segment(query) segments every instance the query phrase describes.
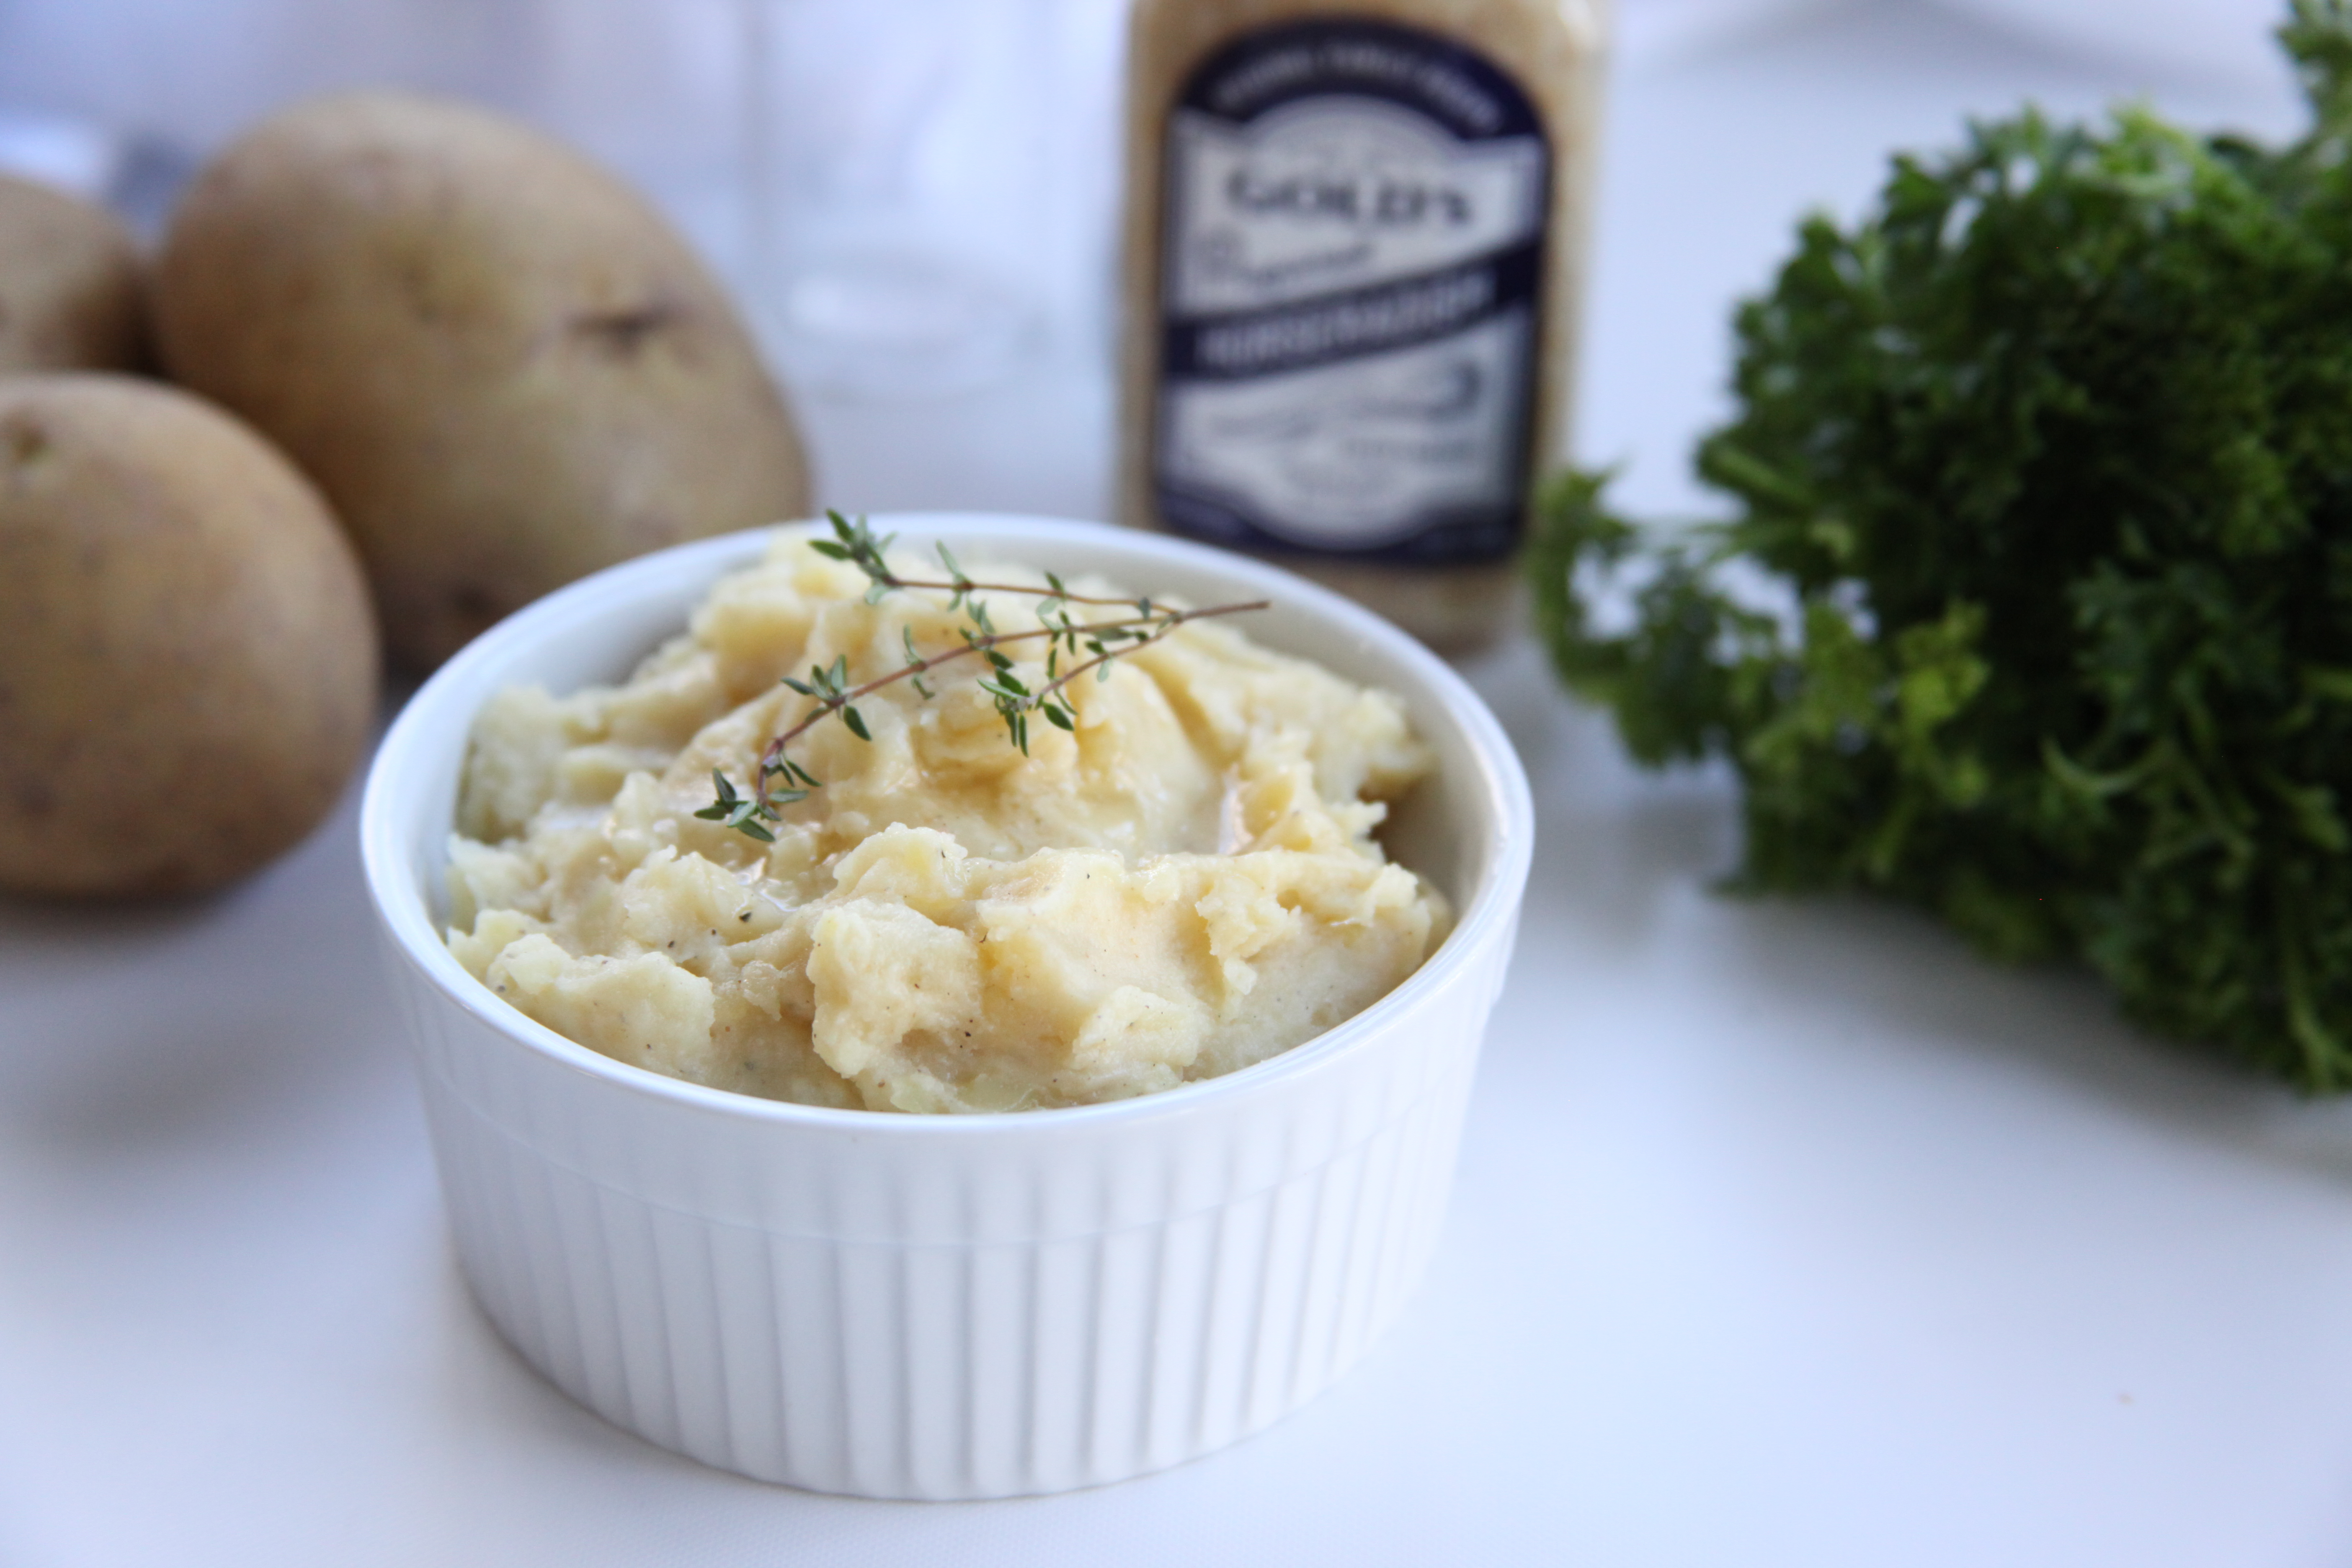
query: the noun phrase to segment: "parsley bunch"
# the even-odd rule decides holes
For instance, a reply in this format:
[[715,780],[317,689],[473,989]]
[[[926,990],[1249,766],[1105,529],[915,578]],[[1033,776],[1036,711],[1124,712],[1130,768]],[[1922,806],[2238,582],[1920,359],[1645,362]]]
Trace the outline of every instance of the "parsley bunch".
[[[2035,112],[1970,128],[1963,148],[1937,158],[1898,157],[1874,209],[1850,229],[1812,217],[1770,292],[1738,310],[1738,416],[1700,446],[1698,473],[1736,502],[1735,519],[1652,541],[1605,505],[1601,476],[1571,472],[1549,487],[1530,558],[1541,626],[1566,682],[1612,709],[1630,751],[1649,764],[1726,756],[1744,783],[1747,889],[1874,889],[1929,907],[1995,955],[2086,959],[2142,1024],[2222,1049],[2317,1093],[2352,1088],[2352,0],[2296,0],[2280,36],[2305,81],[2315,129],[2284,149],[2189,134],[2135,108],[2101,128],[2054,125]],[[1795,609],[1775,612],[1726,588],[1727,563],[1784,587]],[[1604,633],[1591,605],[1606,592],[1631,595],[1632,627]]]

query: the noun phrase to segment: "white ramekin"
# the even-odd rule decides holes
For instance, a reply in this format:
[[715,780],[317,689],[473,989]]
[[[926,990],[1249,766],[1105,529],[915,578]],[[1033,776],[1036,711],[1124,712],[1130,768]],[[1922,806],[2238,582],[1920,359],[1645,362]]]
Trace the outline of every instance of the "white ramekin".
[[709,1464],[768,1481],[869,1497],[947,1500],[1046,1493],[1112,1481],[1187,1460],[1266,1426],[1329,1385],[1392,1321],[1432,1256],[1479,1044],[1511,950],[1534,830],[1526,780],[1507,738],[1479,699],[1444,665],[1376,616],[1276,568],[1179,541],[1102,526],[999,516],[911,514],[873,520],[911,543],[948,539],[962,560],[1017,560],[1198,603],[1266,596],[1276,605],[1248,626],[1256,639],[1401,693],[1441,762],[1387,832],[1392,851],[1448,890],[1459,922],[1437,952],[1398,990],[1346,1024],[1272,1060],[1221,1079],[1110,1105],[988,1116],[928,1117],[811,1108],[717,1092],[616,1062],[563,1038],[496,998],[457,964],[442,941],[446,860],[460,763],[473,716],[497,689],[535,680],[558,692],[617,678],[684,621],[715,577],[761,554],[767,531],[702,541],[627,563],[572,585],[501,623],[453,658],[406,705],[373,761],[362,815],[363,858],[408,1022],[459,1257],[482,1306],[516,1349],[562,1389],[625,1430]]

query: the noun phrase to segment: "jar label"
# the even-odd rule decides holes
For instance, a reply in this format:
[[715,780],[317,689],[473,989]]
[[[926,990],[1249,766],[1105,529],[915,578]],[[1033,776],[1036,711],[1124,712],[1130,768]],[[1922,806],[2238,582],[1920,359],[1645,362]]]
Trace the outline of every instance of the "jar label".
[[1540,122],[1517,85],[1484,58],[1451,39],[1386,23],[1335,18],[1260,29],[1214,53],[1188,79],[1168,124],[1162,234],[1160,379],[1155,413],[1153,479],[1160,517],[1177,531],[1230,545],[1425,563],[1494,561],[1516,547],[1527,500],[1549,164]]

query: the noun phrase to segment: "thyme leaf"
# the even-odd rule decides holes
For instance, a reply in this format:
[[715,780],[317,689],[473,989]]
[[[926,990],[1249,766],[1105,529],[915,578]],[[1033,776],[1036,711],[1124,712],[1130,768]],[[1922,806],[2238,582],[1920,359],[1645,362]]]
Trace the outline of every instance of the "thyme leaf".
[[[936,694],[922,675],[960,658],[979,655],[989,668],[974,683],[991,697],[1013,747],[1029,755],[1028,715],[1040,710],[1054,726],[1075,734],[1077,716],[1065,693],[1071,679],[1088,671],[1106,682],[1114,658],[1158,642],[1192,621],[1266,609],[1266,600],[1218,605],[1197,610],[1171,609],[1145,596],[1129,599],[1073,594],[1057,574],[1045,573],[1046,587],[972,581],[942,540],[934,550],[949,575],[945,581],[898,577],[886,557],[894,536],[877,536],[865,521],[828,511],[833,538],[812,541],[812,549],[826,558],[856,566],[869,580],[862,599],[871,605],[901,590],[945,593],[950,613],[961,611],[969,625],[957,627],[961,645],[927,653],[916,642],[911,626],[900,627],[904,663],[854,685],[846,654],[836,655],[830,666],[811,665],[805,681],[786,674],[780,683],[814,704],[798,721],[769,741],[756,765],[752,794],[741,796],[723,772],[713,770],[714,801],[692,815],[771,844],[783,808],[805,800],[824,784],[787,753],[789,746],[824,719],[838,713],[845,729],[863,742],[874,738],[855,701],[904,679],[927,701]],[[983,594],[1023,595],[1041,599],[1037,630],[1001,631],[992,623]],[[1045,683],[1034,690],[1017,676],[1017,664],[1002,647],[1043,639],[1046,645]],[[1112,607],[1122,613],[1097,621],[1077,621],[1070,612],[1073,605]],[[1064,669],[1060,654],[1077,660],[1081,647],[1094,656]]]

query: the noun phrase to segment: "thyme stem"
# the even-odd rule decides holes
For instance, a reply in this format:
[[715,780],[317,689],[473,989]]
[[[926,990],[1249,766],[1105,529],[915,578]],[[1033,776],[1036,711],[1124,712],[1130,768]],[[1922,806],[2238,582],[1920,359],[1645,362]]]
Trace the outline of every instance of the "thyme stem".
[[1135,599],[1083,595],[1066,591],[1028,585],[988,583],[966,580],[940,581],[899,578],[887,574],[872,580],[890,589],[930,590],[955,593],[986,592],[1025,595],[1060,600],[1076,604],[1133,607]]
[[1036,694],[1040,703],[1063,690],[1077,677],[1106,664],[1121,655],[1134,652],[1160,641],[1186,622],[1234,614],[1271,609],[1271,601],[1261,600],[1217,606],[1200,610],[1171,612],[1148,637],[1129,647],[1099,655],[1053,679]]
[[[824,718],[858,699],[906,679],[963,658],[1008,644],[1045,637],[1063,637],[1072,631],[1087,635],[1148,626],[1158,628],[1131,645],[1091,658],[1055,679],[1035,695],[1039,700],[1064,689],[1071,679],[1116,658],[1160,641],[1180,626],[1190,621],[1271,608],[1271,601],[1262,600],[1113,621],[1071,623],[1069,628],[1047,627],[977,637],[959,647],[911,662],[834,696],[824,698],[791,728],[772,740],[762,758],[762,771],[771,771],[766,763]],[[1086,603],[1132,605],[1132,600],[1088,599]],[[990,591],[1041,594],[1050,590],[999,588]],[[914,587],[944,587],[948,585],[911,583],[893,585]]]
[[[814,542],[817,552],[857,566],[868,577],[867,603],[901,590],[946,592],[950,611],[961,608],[971,624],[961,646],[926,656],[916,647],[910,629],[901,628],[908,658],[900,667],[852,687],[848,682],[846,657],[837,655],[830,668],[812,667],[806,683],[786,675],[782,684],[814,700],[814,706],[767,743],[760,755],[751,795],[739,795],[723,772],[713,770],[714,802],[694,814],[767,843],[775,837],[766,825],[781,822],[781,808],[804,799],[823,783],[787,755],[790,744],[836,712],[857,739],[872,740],[856,701],[901,680],[911,680],[926,700],[934,694],[919,679],[924,672],[976,655],[993,668],[978,684],[992,697],[1013,743],[1028,754],[1027,716],[1040,711],[1057,727],[1075,734],[1076,714],[1066,692],[1072,681],[1092,670],[1104,679],[1113,659],[1163,640],[1188,622],[1270,608],[1266,600],[1182,610],[1155,605],[1148,595],[1130,599],[1072,594],[1052,572],[1045,574],[1049,587],[976,582],[966,576],[943,542],[936,550],[952,577],[947,581],[901,578],[889,570],[884,554],[891,540],[876,537],[866,524],[828,512],[835,538]],[[998,632],[991,623],[982,594],[1019,594],[1045,599],[1036,629]],[[1045,682],[1033,692],[1016,677],[1014,662],[998,649],[1040,639],[1046,640]],[[1123,607],[1136,612],[1125,618],[1075,622],[1066,611],[1071,604]],[[1082,648],[1092,655],[1064,671],[1057,667],[1065,652],[1076,661]]]

